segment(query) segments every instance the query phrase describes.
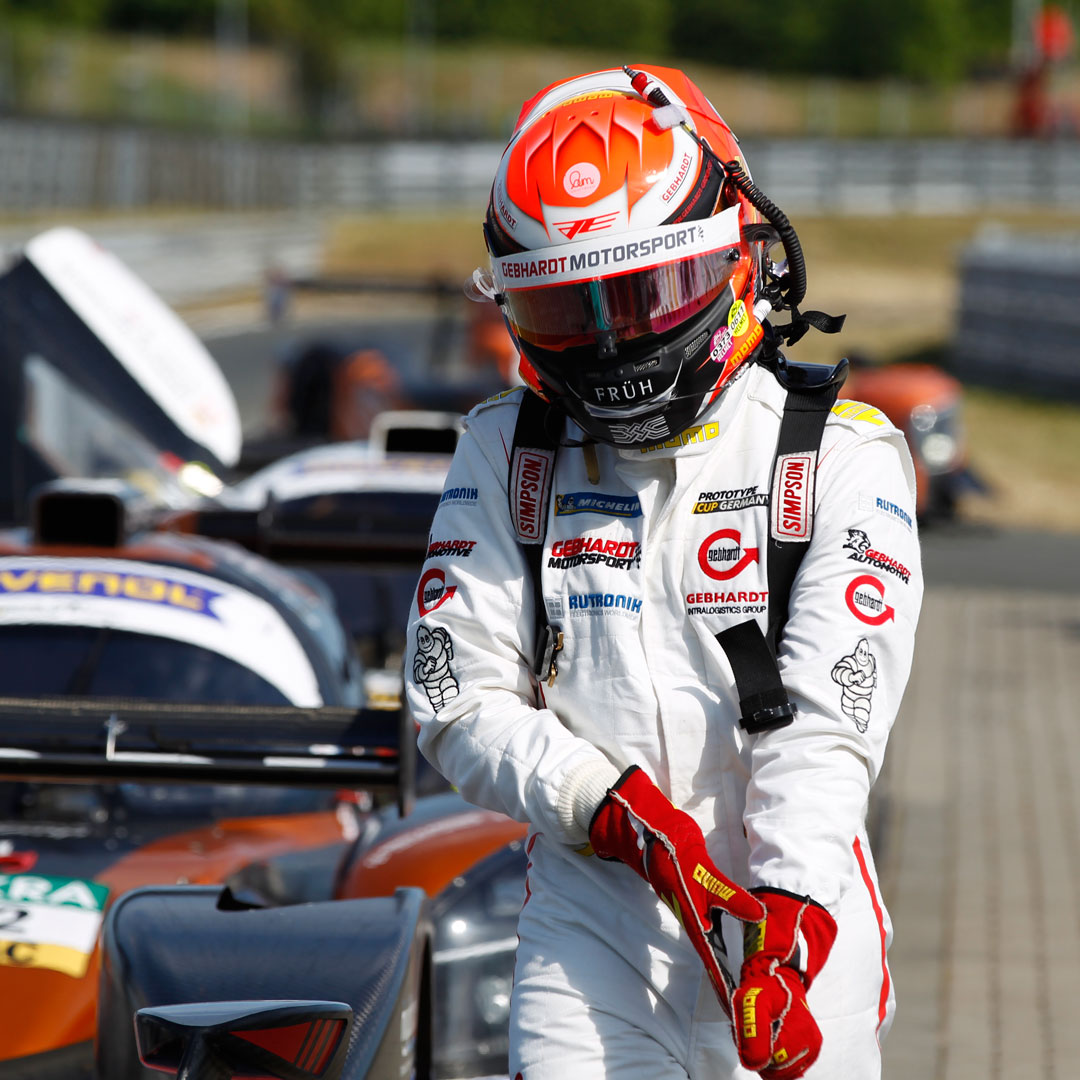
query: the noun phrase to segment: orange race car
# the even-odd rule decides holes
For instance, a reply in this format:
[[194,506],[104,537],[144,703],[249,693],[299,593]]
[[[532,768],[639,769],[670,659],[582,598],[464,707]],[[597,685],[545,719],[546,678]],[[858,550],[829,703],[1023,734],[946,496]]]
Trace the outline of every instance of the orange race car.
[[[961,383],[942,369],[926,363],[897,363],[876,365],[856,355],[849,358],[849,374],[840,392],[840,398],[865,403],[879,410],[905,434],[915,466],[918,495],[917,512],[920,520],[929,521],[952,518],[961,492],[984,489],[971,470],[962,413],[963,388]],[[839,400],[833,411],[852,407]]]
[[[0,280],[0,360],[7,392],[0,404],[0,520],[14,523],[0,543],[0,1079],[73,1080],[148,1076],[134,1044],[133,1014],[142,1007],[269,998],[294,1002],[270,1016],[240,1018],[250,1035],[239,1043],[258,1059],[245,1076],[467,1076],[495,1072],[503,1062],[514,922],[524,883],[523,826],[467,806],[429,770],[416,772],[413,729],[400,707],[393,658],[398,609],[412,594],[448,457],[394,457],[395,432],[354,460],[294,461],[236,491],[235,505],[188,515],[197,494],[218,495],[240,448],[235,403],[205,351],[151,295],[82,235],[62,229],[40,237]],[[319,1046],[275,1072],[283,1015],[290,1030],[318,1023]],[[412,416],[413,437],[452,446],[453,428]],[[180,1068],[164,1040],[144,1047],[154,1069]],[[286,569],[233,541],[309,566]],[[178,532],[185,517],[217,538]],[[336,476],[336,492],[318,489],[320,470]],[[355,642],[372,652],[374,669],[364,669]]]
[[[370,1044],[392,1043],[396,1071],[403,1053],[418,1054],[417,1076],[485,1075],[504,1063],[515,920],[524,892],[523,825],[467,805],[428,772],[425,793],[413,803],[415,742],[400,704],[364,709],[364,678],[326,590],[313,575],[300,577],[234,545],[176,533],[124,532],[124,500],[113,483],[47,488],[34,503],[34,529],[0,532],[0,955],[0,1077],[143,1077],[132,1035],[133,1013],[145,1005],[257,998],[348,1001]],[[390,932],[402,935],[396,991],[385,990],[385,1024],[363,1012],[373,984]],[[338,1063],[345,1078],[385,1075],[347,1040]],[[275,920],[269,944],[260,936],[259,917]]]

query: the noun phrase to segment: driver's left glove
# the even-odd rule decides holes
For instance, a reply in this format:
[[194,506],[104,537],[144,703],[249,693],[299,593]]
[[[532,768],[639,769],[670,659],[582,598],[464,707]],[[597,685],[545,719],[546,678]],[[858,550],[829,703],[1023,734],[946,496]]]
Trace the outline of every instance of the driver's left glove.
[[733,1030],[741,1063],[767,1080],[793,1080],[804,1075],[817,1058],[822,1046],[822,1035],[806,1001],[806,993],[828,957],[837,933],[836,922],[825,908],[808,898],[773,889],[759,888],[750,890],[767,908],[763,921],[745,926],[744,961],[732,1002]]

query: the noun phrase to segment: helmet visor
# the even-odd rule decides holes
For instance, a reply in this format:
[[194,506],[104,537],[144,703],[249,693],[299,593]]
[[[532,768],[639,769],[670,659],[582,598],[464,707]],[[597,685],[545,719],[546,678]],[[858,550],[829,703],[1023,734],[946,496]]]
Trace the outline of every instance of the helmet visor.
[[664,333],[700,312],[719,296],[740,262],[738,207],[734,207],[703,221],[664,226],[611,238],[571,243],[493,259],[494,281],[504,313],[516,334],[524,343],[555,351],[589,343],[604,335],[616,342],[651,333]]

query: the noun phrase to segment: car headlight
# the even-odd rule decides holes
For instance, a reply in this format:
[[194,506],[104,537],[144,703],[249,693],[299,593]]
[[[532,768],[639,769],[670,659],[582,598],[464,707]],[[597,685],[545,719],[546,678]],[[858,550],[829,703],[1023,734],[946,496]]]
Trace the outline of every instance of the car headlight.
[[910,415],[910,425],[912,448],[930,474],[942,474],[955,470],[962,462],[962,427],[957,404],[942,409],[929,404],[920,404],[913,408]]
[[482,1019],[492,1027],[505,1025],[508,1021],[510,1010],[510,997],[512,986],[512,978],[505,975],[493,975],[479,979],[476,984],[474,994],[474,1002]]
[[433,960],[434,1063],[436,1075],[462,1077],[505,1075],[507,1069],[509,1012],[517,938],[517,921],[525,895],[525,857],[522,843],[516,841],[483,860],[457,878],[433,900],[432,915],[435,934]]
[[950,435],[943,432],[933,432],[925,437],[922,443],[922,455],[929,470],[933,472],[943,472],[947,470],[956,458],[958,449],[955,439]]

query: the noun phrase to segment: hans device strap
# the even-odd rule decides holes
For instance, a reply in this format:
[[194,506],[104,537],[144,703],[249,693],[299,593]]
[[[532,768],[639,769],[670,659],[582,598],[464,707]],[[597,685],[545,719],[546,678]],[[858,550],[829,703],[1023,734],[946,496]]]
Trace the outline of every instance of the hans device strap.
[[781,681],[777,660],[778,644],[789,614],[789,602],[794,579],[812,538],[817,460],[825,423],[848,371],[846,358],[833,367],[793,364],[780,357],[773,371],[788,391],[774,459],[769,499],[770,521],[766,563],[769,595],[768,624],[764,635],[756,620],[751,619],[718,633],[715,638],[725,652],[733,672],[740,701],[740,725],[751,734],[791,724],[797,711]]
[[552,686],[558,673],[557,656],[562,649],[563,635],[560,627],[549,622],[542,593],[542,561],[548,509],[554,472],[557,443],[549,432],[548,416],[552,406],[527,389],[523,395],[514,434],[508,482],[509,509],[517,540],[526,561],[532,585],[536,631],[536,648],[532,669],[538,679]]

